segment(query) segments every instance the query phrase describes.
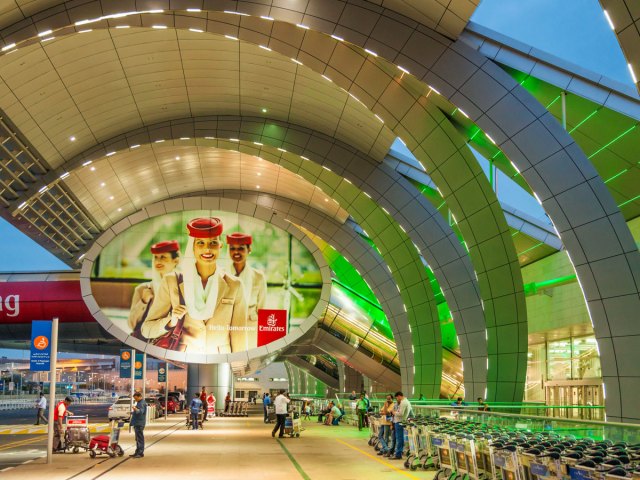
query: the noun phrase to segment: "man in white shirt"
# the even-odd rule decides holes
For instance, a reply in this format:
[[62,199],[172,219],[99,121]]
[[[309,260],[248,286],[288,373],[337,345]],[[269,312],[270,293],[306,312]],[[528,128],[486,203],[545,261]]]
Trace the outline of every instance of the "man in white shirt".
[[45,416],[45,412],[47,407],[47,401],[44,395],[44,393],[40,393],[39,399],[36,404],[37,412],[36,422],[35,425],[39,425],[41,420],[45,425],[49,424]]
[[396,441],[396,446],[395,455],[390,455],[390,459],[403,459],[404,443],[404,424],[407,420],[411,412],[411,405],[408,399],[404,396],[402,392],[398,391],[395,395],[397,403],[394,409],[394,417],[393,422]]
[[275,437],[276,432],[279,428],[279,438],[283,438],[284,434],[285,421],[287,414],[287,409],[290,399],[285,396],[285,390],[281,389],[278,396],[276,397],[274,401],[276,417],[276,424],[272,432],[272,437]]

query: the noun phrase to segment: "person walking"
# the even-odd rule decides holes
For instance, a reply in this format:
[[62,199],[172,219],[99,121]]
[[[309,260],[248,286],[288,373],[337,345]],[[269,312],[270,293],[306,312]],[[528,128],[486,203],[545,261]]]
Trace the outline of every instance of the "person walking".
[[146,416],[147,406],[140,391],[133,394],[133,397],[136,403],[133,407],[130,424],[133,428],[135,433],[136,449],[134,453],[129,456],[133,458],[140,458],[144,457],[145,442],[144,435],[144,430],[146,423]]
[[[191,402],[190,407],[190,411],[192,426],[192,430],[197,430],[199,425],[199,418],[200,412],[203,406],[203,402],[199,397],[198,393],[194,393],[194,397]],[[200,426],[201,430],[204,427]]]
[[276,419],[276,424],[272,432],[272,437],[275,437],[276,431],[280,430],[279,431],[279,438],[283,438],[284,434],[285,421],[287,414],[287,407],[290,401],[290,399],[285,396],[285,390],[281,389],[279,393],[274,402],[275,407]]
[[54,426],[53,453],[59,453],[63,451],[62,446],[62,441],[64,428],[63,425],[64,418],[68,415],[73,415],[73,413],[68,410],[69,405],[74,401],[71,397],[67,396],[63,401],[59,402],[54,411]]
[[367,414],[368,404],[365,398],[365,394],[363,392],[356,404],[356,410],[358,418],[358,429],[360,432],[365,424],[365,418]]
[[394,416],[393,425],[395,433],[395,455],[390,456],[389,458],[398,460],[403,458],[404,442],[404,427],[403,425],[409,417],[411,410],[411,405],[408,399],[404,396],[403,392],[399,391],[394,394],[397,402],[394,412]]
[[269,423],[268,412],[268,408],[271,404],[271,399],[269,393],[265,393],[264,397],[263,398],[264,421],[264,423]]
[[45,397],[44,393],[40,393],[39,398],[36,404],[37,412],[36,421],[35,425],[39,425],[41,420],[45,425],[49,424],[46,418],[45,413],[47,406],[47,401]]

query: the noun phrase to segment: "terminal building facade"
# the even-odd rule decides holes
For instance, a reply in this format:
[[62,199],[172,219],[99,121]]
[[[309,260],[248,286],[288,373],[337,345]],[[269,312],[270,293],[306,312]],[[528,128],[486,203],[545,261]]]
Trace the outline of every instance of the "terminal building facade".
[[[285,361],[291,392],[327,394],[331,390],[404,391],[410,398],[464,396],[470,400],[604,406],[599,419],[636,423],[640,418],[640,365],[635,358],[640,342],[640,211],[638,149],[640,145],[640,102],[637,89],[595,74],[469,22],[477,2],[328,0],[282,1],[20,1],[0,14],[0,215],[67,264],[71,272],[0,273],[0,347],[23,347],[30,337],[30,320],[60,317],[60,350],[114,354],[127,345],[157,358],[187,365],[190,391],[206,384],[224,396],[233,378],[246,379],[272,362]],[[601,1],[633,72],[640,72],[638,22],[624,2]],[[238,244],[264,283],[264,295],[249,287],[230,246]],[[177,241],[176,263],[161,273],[160,255],[172,253],[154,245]],[[154,292],[137,320],[132,317],[139,286]],[[178,331],[179,341],[171,345],[164,337]]]

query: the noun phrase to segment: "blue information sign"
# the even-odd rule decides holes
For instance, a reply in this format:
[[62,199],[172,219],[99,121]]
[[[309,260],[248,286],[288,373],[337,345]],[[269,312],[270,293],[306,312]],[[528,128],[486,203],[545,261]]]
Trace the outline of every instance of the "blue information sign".
[[168,367],[167,363],[160,363],[158,369],[158,383],[165,383],[167,380],[166,376],[166,372]]
[[135,374],[134,379],[139,380],[143,378],[143,370],[144,354],[142,353],[136,353],[135,358]]
[[544,477],[548,476],[548,469],[545,465],[532,462],[531,462],[530,466],[530,470],[533,475],[541,476]]
[[37,320],[32,322],[32,331],[30,349],[30,371],[50,371],[51,351],[51,345],[52,321],[43,321]]
[[131,378],[132,358],[132,349],[122,349],[120,352],[120,378]]

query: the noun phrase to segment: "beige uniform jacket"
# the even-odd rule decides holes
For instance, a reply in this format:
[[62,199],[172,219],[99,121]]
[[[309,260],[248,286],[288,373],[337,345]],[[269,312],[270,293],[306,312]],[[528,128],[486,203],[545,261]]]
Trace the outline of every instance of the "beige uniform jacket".
[[245,268],[247,274],[245,275],[241,274],[239,278],[244,282],[251,282],[251,288],[249,298],[247,298],[249,316],[249,320],[252,321],[257,322],[258,318],[257,310],[263,309],[266,300],[267,288],[267,284],[265,276],[261,270],[253,269],[247,265]]
[[142,301],[142,292],[146,289],[151,289],[153,292],[152,282],[145,282],[135,287],[132,299],[128,322],[131,331],[134,331],[137,325],[144,320],[144,315],[147,310],[148,305]]
[[[243,351],[249,349],[247,323],[248,313],[241,281],[223,273],[218,278],[218,296],[215,309],[211,318],[204,320],[193,319],[187,311],[184,318],[184,324],[180,344],[188,352],[213,354]],[[178,284],[177,275],[166,275],[163,279],[161,289],[157,292],[147,317],[142,326],[141,332],[146,338],[153,339],[168,333],[172,307],[180,304],[180,296],[178,288],[184,297],[184,283]]]

